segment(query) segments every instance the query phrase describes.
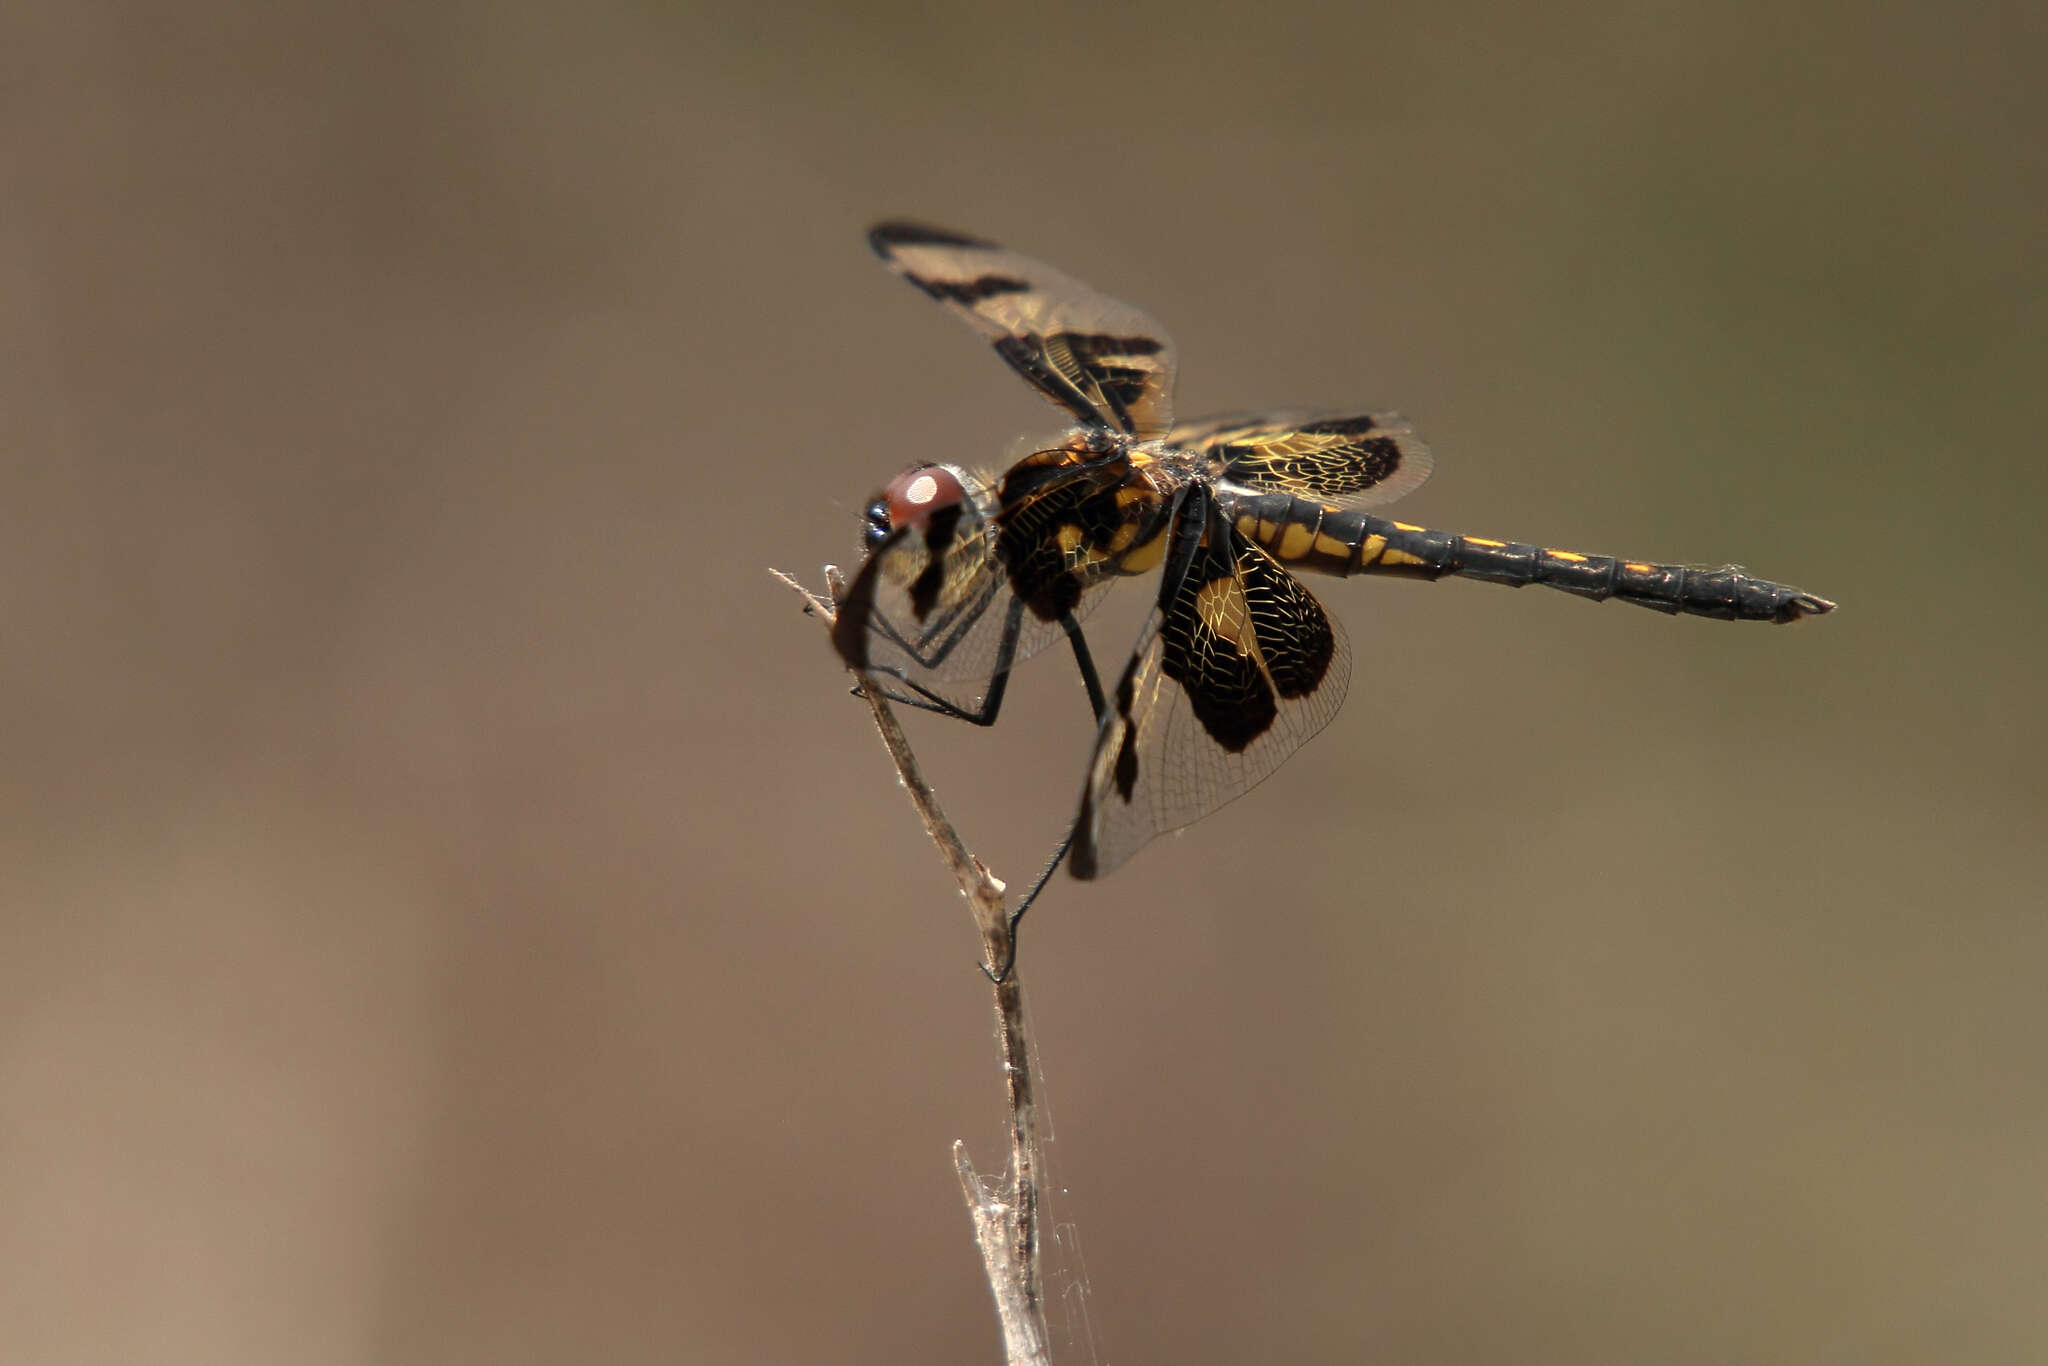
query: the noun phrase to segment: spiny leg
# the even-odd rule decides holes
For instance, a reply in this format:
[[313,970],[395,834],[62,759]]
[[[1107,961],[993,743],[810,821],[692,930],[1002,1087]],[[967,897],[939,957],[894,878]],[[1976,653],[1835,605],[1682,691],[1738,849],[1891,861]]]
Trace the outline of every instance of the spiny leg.
[[[1021,629],[1022,600],[1011,604],[988,691],[978,709],[968,710],[890,669],[872,669],[866,686],[876,686],[889,701],[982,726],[992,725],[1000,714]],[[1078,827],[1070,825],[1040,874],[1008,918],[1009,944],[1004,962],[991,974],[985,964],[982,970],[998,983],[1005,979],[1015,961],[1018,924],[1068,856]],[[1068,638],[1097,729],[1103,724],[1108,708],[1099,675],[1078,620],[1070,612],[1061,614],[1060,625]],[[912,691],[907,694],[880,684],[878,676],[884,674]]]
[[886,666],[871,667],[868,676],[887,675],[911,690],[916,696],[904,695],[885,686],[880,689],[888,700],[979,726],[991,726],[999,714],[1013,665],[1022,627],[1024,602],[1014,597],[1008,607],[991,672],[988,690],[977,709],[969,710],[909,678],[899,669]]
[[[989,974],[992,980],[999,983],[1006,978],[1014,962],[1017,950],[1017,937],[1021,920],[1067,857],[1078,831],[1078,823],[1070,826],[1032,886],[1008,917],[1008,952],[998,971]],[[1079,623],[1069,614],[1062,617],[1061,623],[1069,639],[1098,730],[1107,716],[1107,705],[1098,674]]]

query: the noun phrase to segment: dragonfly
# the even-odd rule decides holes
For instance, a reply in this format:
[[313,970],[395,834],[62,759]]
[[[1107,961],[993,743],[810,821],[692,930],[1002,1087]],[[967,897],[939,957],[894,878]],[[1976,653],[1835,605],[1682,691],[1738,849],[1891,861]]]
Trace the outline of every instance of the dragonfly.
[[[1347,690],[1352,664],[1344,631],[1296,574],[1460,577],[1513,586],[1538,584],[1595,600],[1615,599],[1665,613],[1786,624],[1835,610],[1830,600],[1726,566],[1714,568],[1625,559],[1428,529],[1371,512],[1416,489],[1432,471],[1432,454],[1408,420],[1393,411],[1323,412],[1280,410],[1174,421],[1175,346],[1148,315],[1020,253],[964,233],[898,219],[874,226],[868,242],[890,268],[980,333],[1000,358],[1074,423],[997,474],[941,461],[915,464],[891,480],[864,507],[865,559],[840,596],[832,641],[845,663],[898,701],[983,726],[996,722],[1014,666],[1063,639],[1072,648],[1097,728],[1073,826],[1011,919],[1019,919],[1063,859],[1076,879],[1107,875],[1157,836],[1192,824],[1258,785],[1333,718]],[[1104,690],[1083,631],[1084,617],[1116,580],[1157,572],[1157,595],[1113,688]]]

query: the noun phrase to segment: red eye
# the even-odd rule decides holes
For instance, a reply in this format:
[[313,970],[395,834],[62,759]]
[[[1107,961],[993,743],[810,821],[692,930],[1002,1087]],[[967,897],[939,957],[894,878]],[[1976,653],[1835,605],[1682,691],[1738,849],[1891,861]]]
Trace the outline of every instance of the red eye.
[[925,524],[935,511],[958,505],[966,499],[966,492],[959,478],[944,466],[929,465],[912,468],[899,475],[886,486],[882,495],[892,527]]

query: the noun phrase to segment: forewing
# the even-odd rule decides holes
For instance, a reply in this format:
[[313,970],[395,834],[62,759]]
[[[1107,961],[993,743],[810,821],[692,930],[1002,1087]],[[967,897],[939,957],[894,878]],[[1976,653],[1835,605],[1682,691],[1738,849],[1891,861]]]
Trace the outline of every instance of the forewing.
[[997,353],[1040,391],[1085,423],[1114,428],[1145,439],[1160,435],[1170,427],[1175,362],[1172,343],[1148,315],[1018,252],[944,229],[906,221],[890,221],[871,229],[870,244],[879,256],[914,285],[961,316],[991,341]]
[[1114,869],[1155,836],[1198,821],[1264,780],[1334,716],[1349,683],[1349,650],[1340,627],[1307,589],[1261,548],[1237,535],[1220,517],[1209,516],[1207,533],[1182,576],[1169,564],[1169,579],[1117,687],[1090,766],[1070,859],[1074,876],[1091,879]]
[[[850,667],[904,680],[963,710],[979,711],[996,676],[1062,637],[1061,621],[1027,608],[997,548],[1000,534],[985,480],[974,479],[969,499],[932,517],[929,527],[899,526],[865,559],[840,601],[833,636],[836,648]],[[1077,620],[1091,610],[1106,579],[1077,579],[1059,603]],[[1042,600],[1048,595],[1042,585],[1034,595]]]
[[1256,491],[1282,491],[1340,507],[1363,508],[1387,504],[1421,486],[1433,468],[1432,454],[1405,417],[1391,411],[1358,414],[1248,413],[1181,423],[1168,432],[1168,443],[1205,454],[1211,478]]

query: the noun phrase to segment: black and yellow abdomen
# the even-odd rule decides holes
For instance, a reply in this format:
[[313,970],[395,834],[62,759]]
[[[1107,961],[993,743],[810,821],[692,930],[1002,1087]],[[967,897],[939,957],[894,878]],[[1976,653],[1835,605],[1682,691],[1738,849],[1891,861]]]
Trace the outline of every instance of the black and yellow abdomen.
[[1455,574],[1513,586],[1540,584],[1596,600],[1614,598],[1667,613],[1686,613],[1728,620],[1755,620],[1785,623],[1834,610],[1834,603],[1789,586],[1758,579],[1733,566],[1707,568],[1618,559],[1427,529],[1276,492],[1253,493],[1225,488],[1217,492],[1237,530],[1283,562],[1302,570],[1344,576],[1362,573],[1392,574],[1431,579]]

